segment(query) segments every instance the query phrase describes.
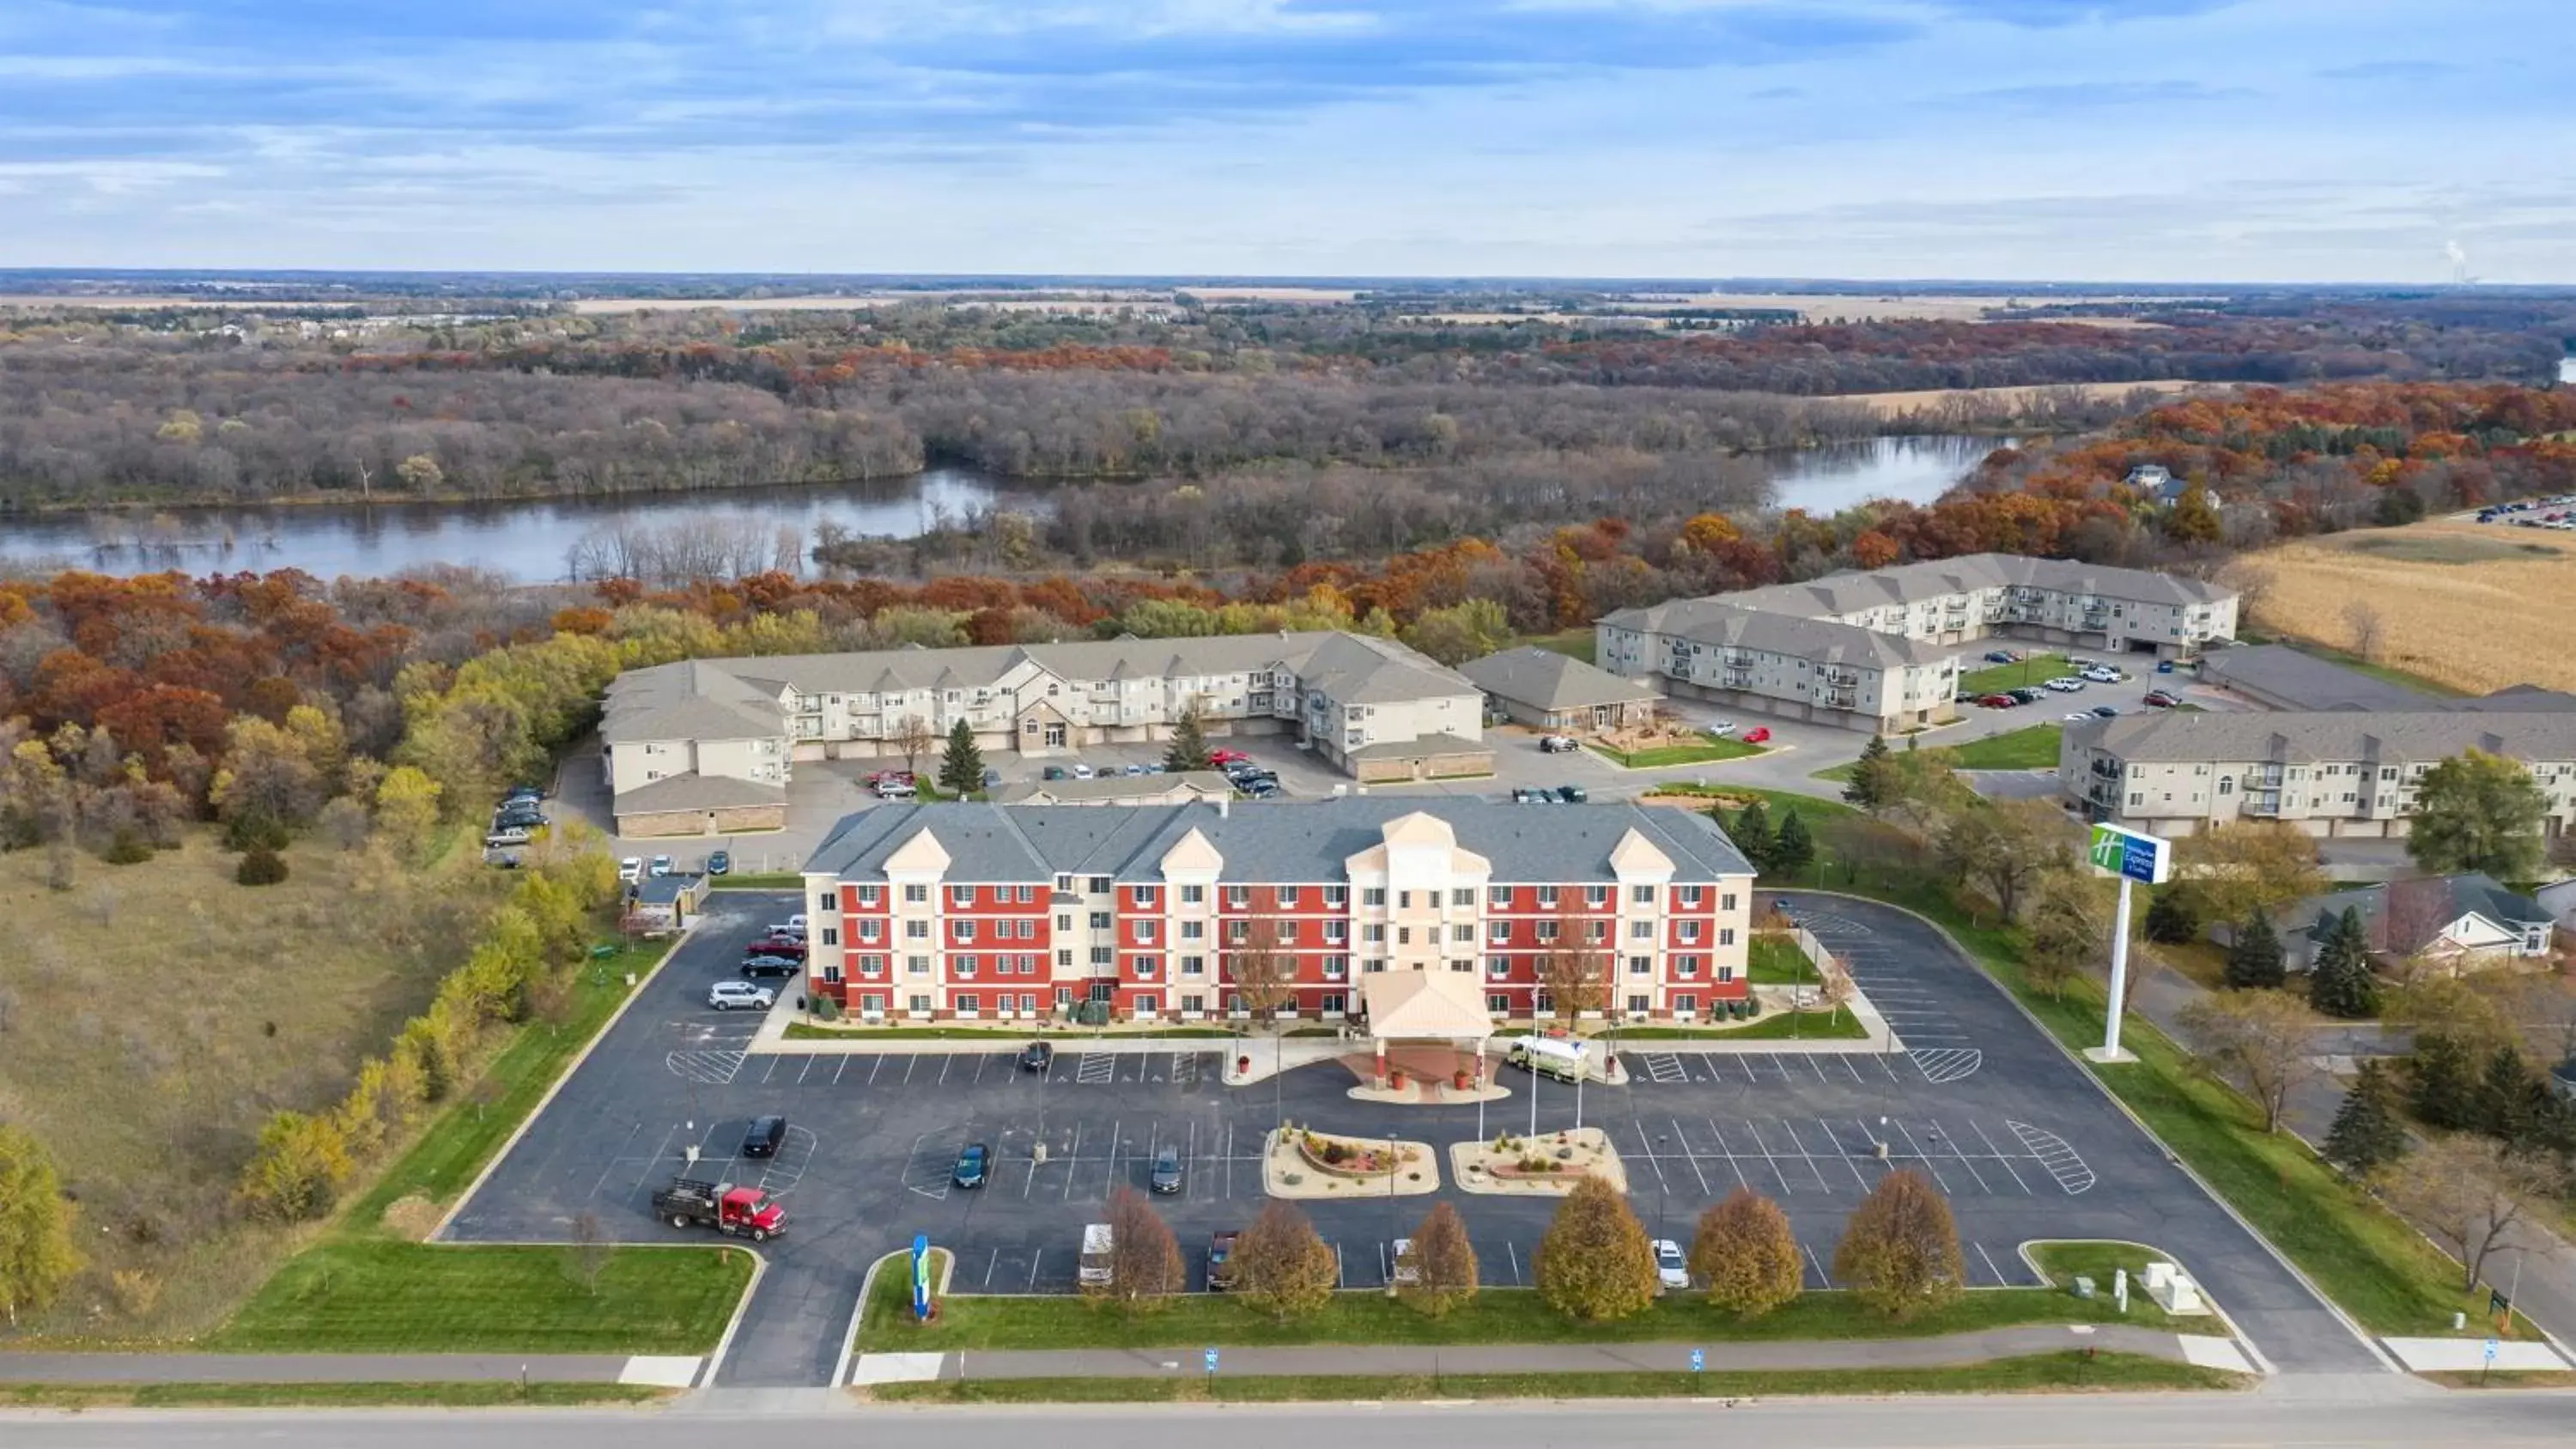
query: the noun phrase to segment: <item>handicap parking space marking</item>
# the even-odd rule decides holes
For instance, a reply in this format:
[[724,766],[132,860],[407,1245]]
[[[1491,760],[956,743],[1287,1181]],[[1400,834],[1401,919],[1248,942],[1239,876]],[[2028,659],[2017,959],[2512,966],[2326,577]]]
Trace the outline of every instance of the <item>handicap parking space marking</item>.
[[1651,1079],[1658,1083],[1668,1083],[1688,1080],[1688,1074],[1678,1056],[1672,1053],[1640,1053],[1638,1059],[1645,1067]]
[[2072,1147],[2056,1134],[2024,1123],[2007,1120],[2005,1124],[2058,1183],[2068,1195],[2079,1195],[2096,1184],[2096,1175]]
[[1116,1054],[1097,1052],[1083,1052],[1078,1057],[1074,1080],[1081,1085],[1105,1085],[1114,1083],[1119,1060]]
[[666,1065],[669,1070],[686,1080],[703,1085],[716,1086],[729,1085],[740,1071],[748,1055],[741,1051],[675,1051],[666,1054]]
[[1960,1080],[1976,1072],[1982,1066],[1982,1052],[1975,1048],[1941,1048],[1912,1050],[1907,1053],[1929,1084],[1938,1085]]
[[774,1197],[785,1195],[795,1187],[811,1164],[819,1144],[816,1134],[804,1127],[792,1124],[787,1127],[784,1140],[773,1157],[769,1159],[756,1184],[763,1191]]
[[[930,1148],[936,1160],[925,1164],[923,1154],[929,1133],[916,1135],[903,1172],[903,1184],[909,1192],[937,1201],[945,1201],[954,1185],[954,1158],[942,1145]],[[936,1182],[936,1188],[924,1186],[924,1182]]]

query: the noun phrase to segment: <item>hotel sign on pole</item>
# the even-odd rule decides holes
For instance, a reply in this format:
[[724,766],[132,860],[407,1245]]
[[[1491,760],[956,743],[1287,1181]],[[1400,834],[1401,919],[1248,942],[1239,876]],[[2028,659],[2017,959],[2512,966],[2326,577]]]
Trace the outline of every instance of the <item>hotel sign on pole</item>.
[[2171,846],[2169,840],[2113,826],[2097,824],[2092,826],[2088,851],[2090,863],[2103,873],[2138,883],[2161,884],[2170,878]]

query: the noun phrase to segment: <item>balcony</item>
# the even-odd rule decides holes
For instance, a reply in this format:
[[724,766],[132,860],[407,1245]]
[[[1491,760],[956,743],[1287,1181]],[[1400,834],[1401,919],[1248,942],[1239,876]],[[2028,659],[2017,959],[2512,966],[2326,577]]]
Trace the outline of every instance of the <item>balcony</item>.
[[1724,687],[1734,689],[1750,689],[1754,683],[1754,675],[1749,671],[1740,671],[1730,670],[1720,678]]
[[1855,692],[1848,690],[1827,690],[1820,695],[1821,702],[1828,707],[1842,709],[1856,709],[1858,704],[1858,698]]
[[2090,773],[2099,778],[2117,780],[2125,774],[2125,769],[2117,760],[2106,758],[2096,758],[2089,764]]
[[2241,810],[2246,816],[2277,817],[2281,810],[2281,797],[2276,793],[2245,795]]

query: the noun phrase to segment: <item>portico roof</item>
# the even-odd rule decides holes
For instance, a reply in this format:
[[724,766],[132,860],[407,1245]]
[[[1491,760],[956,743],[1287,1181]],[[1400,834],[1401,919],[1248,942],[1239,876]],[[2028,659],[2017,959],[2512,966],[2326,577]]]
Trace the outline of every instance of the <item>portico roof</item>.
[[1476,973],[1439,969],[1395,970],[1366,974],[1361,980],[1369,1034],[1377,1040],[1408,1039],[1482,1040],[1492,1034],[1491,1018],[1485,1004],[1480,978]]

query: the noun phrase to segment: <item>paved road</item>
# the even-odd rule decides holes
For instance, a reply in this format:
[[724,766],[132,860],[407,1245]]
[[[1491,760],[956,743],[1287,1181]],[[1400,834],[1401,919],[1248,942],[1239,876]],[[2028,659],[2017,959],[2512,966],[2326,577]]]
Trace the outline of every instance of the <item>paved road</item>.
[[2475,1444],[2481,1449],[2565,1449],[2571,1405],[2568,1395],[2538,1392],[2440,1393],[2402,1379],[2324,1385],[2328,1392],[1860,1400],[1771,1400],[1735,1404],[1606,1402],[1559,1404],[1197,1406],[923,1410],[881,1409],[765,1416],[755,1421],[680,1411],[299,1414],[232,1412],[154,1415],[98,1412],[71,1417],[0,1414],[0,1433],[14,1449],[335,1449],[362,1442],[369,1449],[590,1449],[610,1436],[621,1449],[703,1449],[713,1439],[746,1438],[775,1449],[993,1449],[1125,1449],[1145,1443],[1224,1443],[1228,1449],[1309,1449],[1326,1439],[1339,1449],[1420,1449],[1427,1444],[1498,1443],[1521,1449],[1594,1449],[1607,1442],[1653,1449],[1704,1449],[1711,1444],[1795,1444],[1801,1449],[2160,1449],[2205,1445],[2400,1446]]

